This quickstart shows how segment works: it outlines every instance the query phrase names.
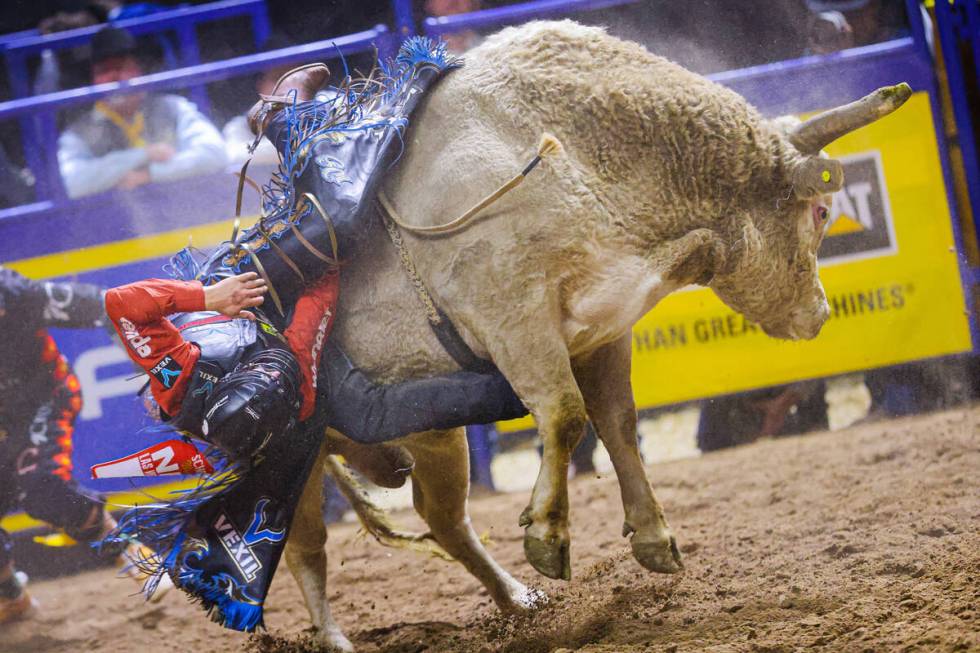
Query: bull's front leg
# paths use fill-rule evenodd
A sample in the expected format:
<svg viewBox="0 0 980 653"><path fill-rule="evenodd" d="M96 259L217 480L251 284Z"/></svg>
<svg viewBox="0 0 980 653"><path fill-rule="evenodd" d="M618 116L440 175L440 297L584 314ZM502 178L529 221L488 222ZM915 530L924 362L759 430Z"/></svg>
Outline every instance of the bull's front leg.
<svg viewBox="0 0 980 653"><path fill-rule="evenodd" d="M663 509L653 493L638 449L637 436L637 418L630 379L631 355L631 333L599 349L575 363L575 372L589 416L612 461L619 481L625 515L623 536L633 535L630 541L634 557L647 570L664 573L677 573L683 567L675 539L665 518Z"/></svg>
<svg viewBox="0 0 980 653"><path fill-rule="evenodd" d="M575 381L565 344L557 337L551 340L541 338L516 348L513 341L508 343L504 355L495 355L494 360L535 418L543 446L542 461L529 504L521 514L519 524L525 528L524 547L527 560L537 571L550 578L569 580L571 576L568 519L569 508L567 479L571 453L583 434L586 419L585 404Z"/></svg>
<svg viewBox="0 0 980 653"><path fill-rule="evenodd" d="M332 617L326 593L326 573L327 561L325 547L327 536L321 508L326 449L322 446L296 510L284 554L288 566L299 587L316 633L316 638L323 647L332 653L353 653L353 646Z"/></svg>
<svg viewBox="0 0 980 653"><path fill-rule="evenodd" d="M543 445L542 461L529 504L520 516L519 524L525 527L524 548L526 558L533 567L545 576L567 580L571 579L570 554L570 538L568 530L568 513L569 509L567 479L571 452L581 437L585 423L584 405L580 395L568 393L555 398L553 403L541 411L534 411Z"/></svg>

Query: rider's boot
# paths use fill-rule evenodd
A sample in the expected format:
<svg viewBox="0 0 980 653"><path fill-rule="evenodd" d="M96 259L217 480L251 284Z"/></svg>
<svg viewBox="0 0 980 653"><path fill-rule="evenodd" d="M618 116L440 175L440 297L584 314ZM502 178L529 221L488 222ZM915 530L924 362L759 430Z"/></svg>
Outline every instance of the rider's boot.
<svg viewBox="0 0 980 653"><path fill-rule="evenodd" d="M264 134L275 116L289 104L306 102L313 99L317 91L325 85L330 75L327 65L321 63L312 63L291 70L279 78L270 95L260 94L260 98L247 113L247 123L255 136ZM278 145L274 134L266 134L273 143Z"/></svg>

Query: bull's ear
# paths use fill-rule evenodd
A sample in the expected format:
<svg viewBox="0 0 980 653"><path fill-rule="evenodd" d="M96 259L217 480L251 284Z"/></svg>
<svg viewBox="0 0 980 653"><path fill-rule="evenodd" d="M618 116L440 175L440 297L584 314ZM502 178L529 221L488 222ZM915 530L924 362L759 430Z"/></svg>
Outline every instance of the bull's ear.
<svg viewBox="0 0 980 653"><path fill-rule="evenodd" d="M792 166L790 174L790 182L797 198L807 200L837 192L843 187L844 176L842 164L838 160L823 158L816 156L810 156L800 160Z"/></svg>
<svg viewBox="0 0 980 653"><path fill-rule="evenodd" d="M666 245L666 268L664 278L685 284L708 285L716 274L726 273L731 263L728 254L728 248L718 234L708 229L702 228L693 230L677 240L672 241Z"/></svg>

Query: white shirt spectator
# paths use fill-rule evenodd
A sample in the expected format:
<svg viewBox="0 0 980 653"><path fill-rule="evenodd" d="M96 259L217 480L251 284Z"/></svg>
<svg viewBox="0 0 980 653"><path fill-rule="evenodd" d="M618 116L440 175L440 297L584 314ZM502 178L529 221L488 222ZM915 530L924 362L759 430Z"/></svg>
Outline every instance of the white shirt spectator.
<svg viewBox="0 0 980 653"><path fill-rule="evenodd" d="M221 171L227 163L224 140L216 128L188 99L175 95L150 95L142 103L140 109L128 121L115 111L109 103L100 102L87 114L70 126L59 138L58 158L60 171L69 197L75 198L108 190L115 187L127 188L149 182L165 182Z"/></svg>

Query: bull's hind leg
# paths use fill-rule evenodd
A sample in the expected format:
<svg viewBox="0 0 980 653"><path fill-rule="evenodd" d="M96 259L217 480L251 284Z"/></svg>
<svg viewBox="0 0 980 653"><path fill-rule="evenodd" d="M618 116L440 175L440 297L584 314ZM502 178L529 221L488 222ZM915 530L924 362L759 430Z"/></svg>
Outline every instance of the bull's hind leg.
<svg viewBox="0 0 980 653"><path fill-rule="evenodd" d="M325 449L321 448L296 510L284 554L289 568L300 589L319 640L332 651L353 652L353 646L333 619L326 594L326 569L327 561L325 547L327 534L321 510L324 473Z"/></svg>
<svg viewBox="0 0 980 653"><path fill-rule="evenodd" d="M462 428L449 431L437 431L414 435L404 443L415 459L415 467L412 473L414 505L420 516L425 520L437 542L483 584L498 607L505 612L518 612L533 608L541 595L527 588L504 570L486 551L472 527L467 510L467 498L469 486L469 460L465 432Z"/></svg>
<svg viewBox="0 0 980 653"><path fill-rule="evenodd" d="M654 572L675 573L682 568L681 558L673 535L665 519L663 510L656 498L648 481L638 449L636 435L637 419L630 379L631 353L631 333L599 349L574 365L576 377L585 400L587 410L599 437L608 451L619 481L625 514L623 536L632 534L631 545L634 556L641 565Z"/></svg>

